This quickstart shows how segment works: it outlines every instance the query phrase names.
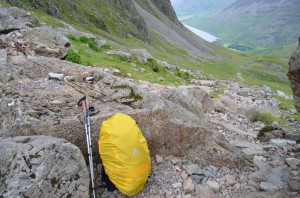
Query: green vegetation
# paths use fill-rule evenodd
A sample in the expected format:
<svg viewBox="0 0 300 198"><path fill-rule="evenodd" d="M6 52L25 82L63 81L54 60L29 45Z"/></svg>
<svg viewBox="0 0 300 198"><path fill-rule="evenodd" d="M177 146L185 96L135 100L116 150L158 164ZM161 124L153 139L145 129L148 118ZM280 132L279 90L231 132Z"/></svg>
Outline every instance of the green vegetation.
<svg viewBox="0 0 300 198"><path fill-rule="evenodd" d="M51 183L53 189L57 183L58 185L59 180L55 177L54 176L51 180Z"/></svg>
<svg viewBox="0 0 300 198"><path fill-rule="evenodd" d="M258 113L254 115L251 121L254 122L260 121L267 125L269 125L276 121L277 122L280 124L284 123L284 120L282 118L278 118L271 115L272 114L264 113Z"/></svg>
<svg viewBox="0 0 300 198"><path fill-rule="evenodd" d="M147 65L155 72L159 72L160 71L160 67L161 67L157 62L157 61L152 58L148 58L147 61Z"/></svg>
<svg viewBox="0 0 300 198"><path fill-rule="evenodd" d="M69 49L67 53L66 60L71 62L79 64L81 63L81 59L80 55L73 50L74 49Z"/></svg>

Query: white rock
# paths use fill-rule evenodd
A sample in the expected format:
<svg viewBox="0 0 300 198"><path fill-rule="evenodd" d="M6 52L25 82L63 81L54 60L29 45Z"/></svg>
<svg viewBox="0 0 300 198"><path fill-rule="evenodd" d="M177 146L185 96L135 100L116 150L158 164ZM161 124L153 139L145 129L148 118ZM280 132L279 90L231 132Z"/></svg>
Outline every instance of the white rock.
<svg viewBox="0 0 300 198"><path fill-rule="evenodd" d="M64 74L52 73L50 72L48 75L49 79L62 81L64 80Z"/></svg>
<svg viewBox="0 0 300 198"><path fill-rule="evenodd" d="M181 182L178 182L171 185L173 186L171 187L176 188L181 188L182 187L182 183Z"/></svg>
<svg viewBox="0 0 300 198"><path fill-rule="evenodd" d="M159 155L156 155L156 158L155 156L157 164L163 163L163 157Z"/></svg>

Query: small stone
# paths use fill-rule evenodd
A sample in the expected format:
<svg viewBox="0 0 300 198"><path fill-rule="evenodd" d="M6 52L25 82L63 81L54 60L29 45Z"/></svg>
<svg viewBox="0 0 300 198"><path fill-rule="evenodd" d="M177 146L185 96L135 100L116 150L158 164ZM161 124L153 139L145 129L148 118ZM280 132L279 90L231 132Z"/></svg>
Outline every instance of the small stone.
<svg viewBox="0 0 300 198"><path fill-rule="evenodd" d="M182 164L182 163L181 159L177 157L174 157L170 159L174 166L175 165L181 166Z"/></svg>
<svg viewBox="0 0 300 198"><path fill-rule="evenodd" d="M266 182L261 182L259 186L259 190L260 189L264 191L273 192L277 190L277 186L274 185L270 183Z"/></svg>
<svg viewBox="0 0 300 198"><path fill-rule="evenodd" d="M188 178L188 175L184 170L181 175L182 179L184 180Z"/></svg>
<svg viewBox="0 0 300 198"><path fill-rule="evenodd" d="M299 172L297 171L290 171L291 175L294 177L298 176Z"/></svg>
<svg viewBox="0 0 300 198"><path fill-rule="evenodd" d="M185 194L189 194L193 192L195 187L192 180L189 178L188 178L184 181L183 186L183 190Z"/></svg>
<svg viewBox="0 0 300 198"><path fill-rule="evenodd" d="M289 183L288 181L288 186L291 191L294 192L300 192L300 183L295 181L290 181Z"/></svg>
<svg viewBox="0 0 300 198"><path fill-rule="evenodd" d="M191 164L184 166L185 169L188 174L191 175L195 174L202 175L203 173L200 167L196 164Z"/></svg>
<svg viewBox="0 0 300 198"><path fill-rule="evenodd" d="M64 74L52 73L51 72L48 74L48 78L51 80L55 80L62 81L64 80Z"/></svg>
<svg viewBox="0 0 300 198"><path fill-rule="evenodd" d="M265 151L269 151L273 149L275 147L271 145L266 145L264 146L263 147L264 152Z"/></svg>
<svg viewBox="0 0 300 198"><path fill-rule="evenodd" d="M92 77L86 77L86 82L90 82L94 81L94 78Z"/></svg>
<svg viewBox="0 0 300 198"><path fill-rule="evenodd" d="M200 185L196 185L195 192L196 190L196 198L212 198L213 196L212 197L213 192L212 191L208 186Z"/></svg>
<svg viewBox="0 0 300 198"><path fill-rule="evenodd" d="M202 180L203 182L204 176L198 175L191 175L190 177L195 183L200 184L201 184Z"/></svg>
<svg viewBox="0 0 300 198"><path fill-rule="evenodd" d="M192 198L192 195L190 194L188 194L183 197L185 198Z"/></svg>
<svg viewBox="0 0 300 198"><path fill-rule="evenodd" d="M298 168L296 167L300 164L300 160L299 160L295 158L286 158L286 162L289 166L293 168Z"/></svg>
<svg viewBox="0 0 300 198"><path fill-rule="evenodd" d="M293 148L294 152L300 152L300 144L296 144Z"/></svg>
<svg viewBox="0 0 300 198"><path fill-rule="evenodd" d="M64 79L64 81L71 82L75 81L76 77L74 76L65 76Z"/></svg>
<svg viewBox="0 0 300 198"><path fill-rule="evenodd" d="M235 178L234 176L230 175L226 175L225 177L227 182L230 186L234 185L236 183Z"/></svg>
<svg viewBox="0 0 300 198"><path fill-rule="evenodd" d="M157 79L160 81L164 81L164 78L160 77Z"/></svg>
<svg viewBox="0 0 300 198"><path fill-rule="evenodd" d="M171 185L173 186L171 187L176 188L181 188L182 187L182 183L181 182L178 182Z"/></svg>
<svg viewBox="0 0 300 198"><path fill-rule="evenodd" d="M163 161L164 161L162 156L158 155L156 155L156 160L157 164L163 163Z"/></svg>
<svg viewBox="0 0 300 198"><path fill-rule="evenodd" d="M274 160L270 162L271 165L275 167L284 165L284 162L281 160Z"/></svg>
<svg viewBox="0 0 300 198"><path fill-rule="evenodd" d="M254 182L257 183L261 182L263 179L260 173L258 172L252 172L254 173L250 173L248 177L249 180Z"/></svg>
<svg viewBox="0 0 300 198"><path fill-rule="evenodd" d="M127 73L127 76L130 78L134 76L130 73Z"/></svg>
<svg viewBox="0 0 300 198"><path fill-rule="evenodd" d="M212 181L208 181L207 184L210 188L213 188L211 189L215 192L218 192L220 190L220 186L219 186L218 182Z"/></svg>

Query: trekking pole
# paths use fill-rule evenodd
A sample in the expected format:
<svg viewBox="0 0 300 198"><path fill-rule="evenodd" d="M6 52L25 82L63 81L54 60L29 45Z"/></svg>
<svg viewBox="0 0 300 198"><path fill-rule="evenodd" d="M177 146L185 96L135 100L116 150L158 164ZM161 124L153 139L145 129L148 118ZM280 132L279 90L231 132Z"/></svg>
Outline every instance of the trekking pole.
<svg viewBox="0 0 300 198"><path fill-rule="evenodd" d="M89 164L90 173L91 181L92 186L93 198L95 198L94 178L93 164L92 149L91 141L90 122L89 110L93 111L94 109L93 107L89 107L88 95L86 94L83 98L79 100L78 105L83 107L84 118L84 122L86 138L88 150Z"/></svg>

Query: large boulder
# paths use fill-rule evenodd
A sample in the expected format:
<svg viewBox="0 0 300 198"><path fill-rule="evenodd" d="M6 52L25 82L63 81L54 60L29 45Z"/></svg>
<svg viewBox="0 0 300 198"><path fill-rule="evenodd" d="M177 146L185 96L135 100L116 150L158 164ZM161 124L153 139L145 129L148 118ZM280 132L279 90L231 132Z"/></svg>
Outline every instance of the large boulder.
<svg viewBox="0 0 300 198"><path fill-rule="evenodd" d="M65 140L52 137L42 136L21 136L17 137L4 139L0 138L0 193L2 198L15 197L60 197L64 196L71 197L88 197L89 193L89 173L82 154L79 148L70 143Z"/></svg>
<svg viewBox="0 0 300 198"><path fill-rule="evenodd" d="M289 63L290 67L289 68L288 74L287 74L289 78L293 92L293 96L295 105L297 111L300 112L300 49L299 45L297 51L292 55L290 60ZM300 45L300 37L299 39L299 43Z"/></svg>
<svg viewBox="0 0 300 198"><path fill-rule="evenodd" d="M16 30L23 29L28 27L32 27L39 24L39 21L33 16L28 12L24 10L20 9L16 7L8 8L1 8L0 6L0 33L7 33Z"/></svg>
<svg viewBox="0 0 300 198"><path fill-rule="evenodd" d="M191 107L183 104L188 104L184 96L178 104L140 88L132 82L110 75L102 69L83 66L53 58L28 56L25 62L13 61L13 56L8 56L8 62L1 70L0 75L2 83L6 85L0 100L0 113L5 116L0 117L0 136L7 137L25 135L49 135L64 138L76 145L86 154L86 147L84 131L82 110L76 105L83 93L89 92L91 97L91 103L96 109L91 118L92 144L97 145L100 125L104 120L116 113L122 112L131 116L136 120L147 140L151 154L186 156L192 161L219 166L227 165L236 166L242 166L248 163L247 159L243 154L232 147L223 136L209 128L201 112L201 105L194 108L200 111L194 111ZM62 73L66 76L75 76L75 80L71 82L48 80L48 72ZM93 77L94 83L90 84L83 80L88 76ZM11 74L15 80L6 80L5 74ZM94 155L98 157L98 147L93 146ZM195 101L198 96L196 89L189 92L194 93ZM201 97L201 90L198 90Z"/></svg>
<svg viewBox="0 0 300 198"><path fill-rule="evenodd" d="M41 56L61 58L65 57L67 53L67 49L70 45L69 40L63 35L47 26L42 27L30 28L14 31L4 36L0 37L1 46L6 46L10 54L14 54L15 51L25 53L26 55L35 54Z"/></svg>

